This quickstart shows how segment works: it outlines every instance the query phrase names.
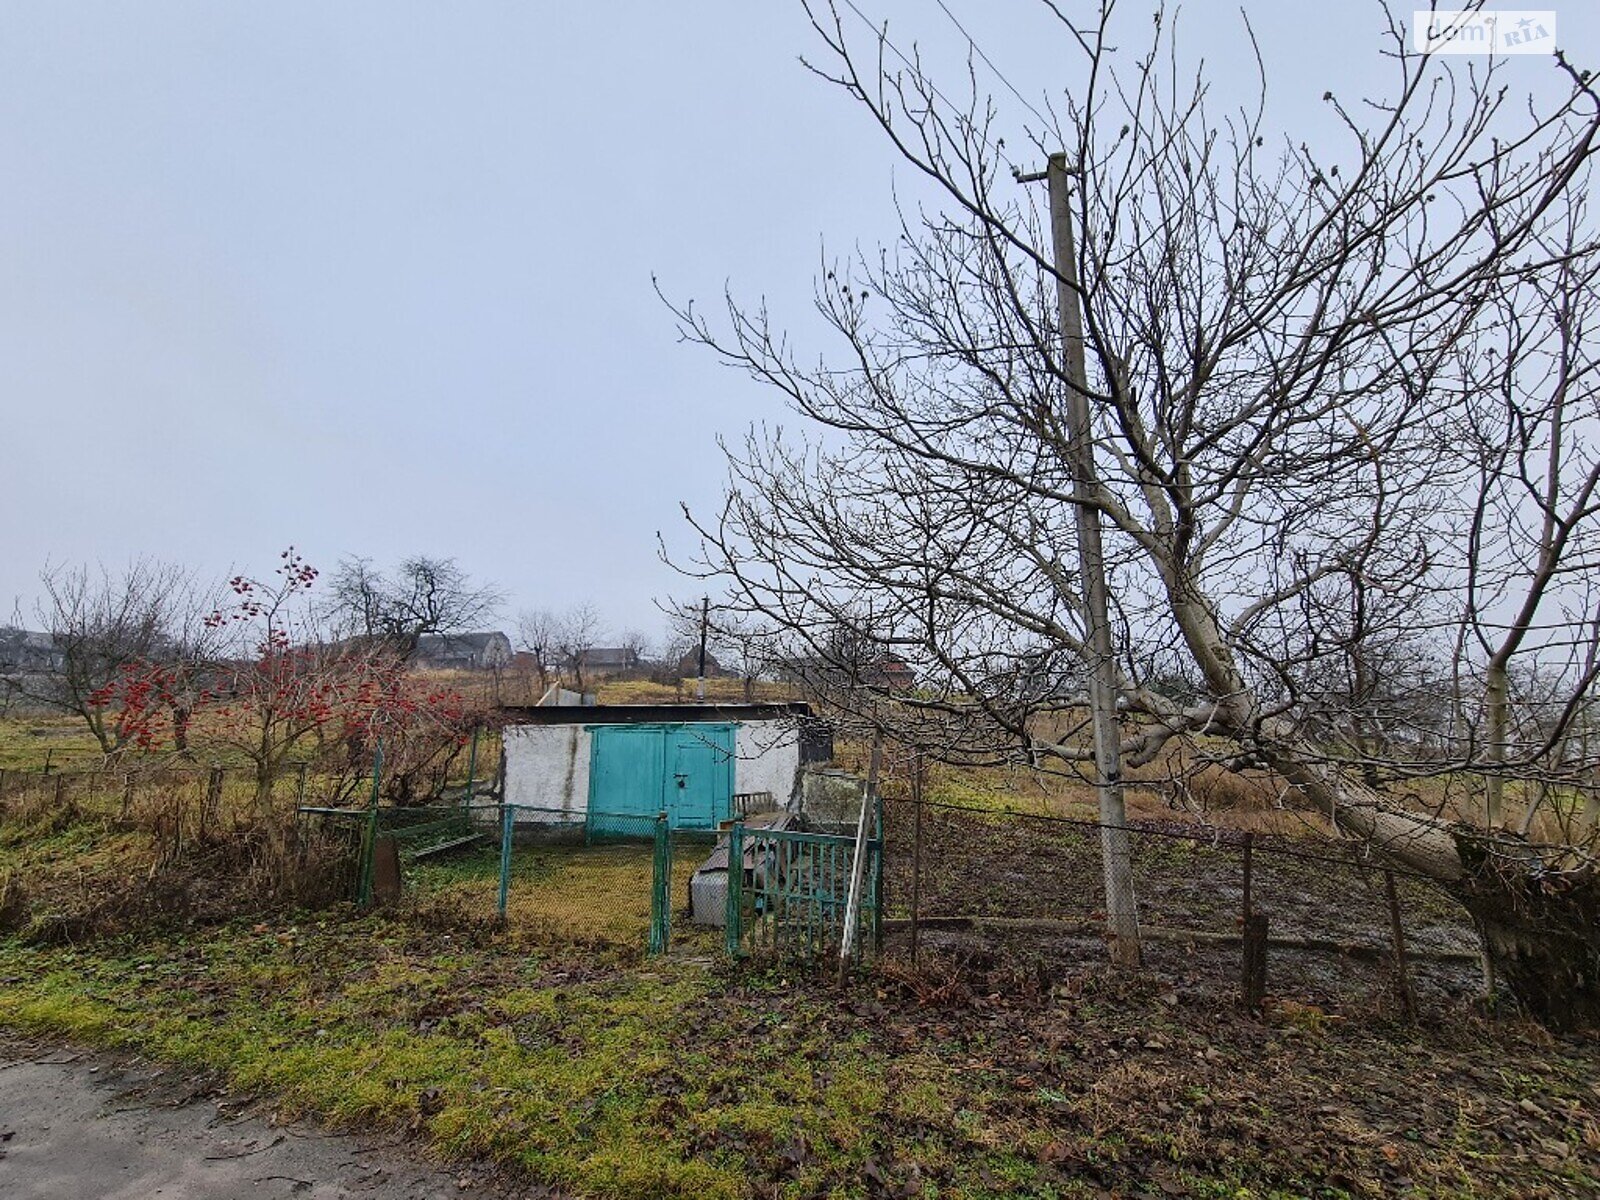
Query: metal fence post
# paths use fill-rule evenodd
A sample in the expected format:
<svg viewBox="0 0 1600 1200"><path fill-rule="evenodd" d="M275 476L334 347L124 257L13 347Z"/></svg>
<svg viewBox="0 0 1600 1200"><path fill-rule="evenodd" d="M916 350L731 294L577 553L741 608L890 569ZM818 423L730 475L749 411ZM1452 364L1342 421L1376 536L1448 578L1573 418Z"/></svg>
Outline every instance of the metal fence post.
<svg viewBox="0 0 1600 1200"><path fill-rule="evenodd" d="M1266 914L1257 912L1254 906L1253 887L1253 862L1254 832L1245 831L1242 852L1241 1002L1249 1011L1259 1010L1264 1002L1266 985L1269 924Z"/></svg>
<svg viewBox="0 0 1600 1200"><path fill-rule="evenodd" d="M668 813L663 812L658 815L655 826L651 902L651 921L648 950L651 955L665 954L670 947L671 931L671 904L672 848Z"/></svg>
<svg viewBox="0 0 1600 1200"><path fill-rule="evenodd" d="M870 869L870 891L872 906L872 932L874 953L881 953L883 942L883 907L884 851L886 841L884 827L884 802L881 794L876 797L875 808L876 837Z"/></svg>
<svg viewBox="0 0 1600 1200"><path fill-rule="evenodd" d="M1245 1007L1253 1011L1260 1009L1265 999L1267 968L1269 926L1267 914L1253 911L1245 924L1242 941L1243 956L1241 986L1241 998Z"/></svg>
<svg viewBox="0 0 1600 1200"><path fill-rule="evenodd" d="M1254 835L1253 831L1246 831L1243 836L1242 865L1242 914L1244 923L1248 924L1253 913L1252 880L1252 866Z"/></svg>
<svg viewBox="0 0 1600 1200"><path fill-rule="evenodd" d="M921 886L922 878L923 824L924 810L919 762L918 774L914 778L914 819L910 908L910 956L913 966L917 962L919 943Z"/></svg>
<svg viewBox="0 0 1600 1200"><path fill-rule="evenodd" d="M1393 870L1385 870L1385 887L1390 919L1392 944L1399 995L1406 1018L1411 1021L1416 1021L1417 1011L1415 994L1410 980L1402 914L1395 876Z"/></svg>
<svg viewBox="0 0 1600 1200"><path fill-rule="evenodd" d="M360 873L358 891L358 903L363 906L370 905L372 898L373 859L377 837L378 817L378 807L383 759L382 742L379 738L375 752L369 808L361 851Z"/></svg>
<svg viewBox="0 0 1600 1200"><path fill-rule="evenodd" d="M475 774L480 726L474 726L469 753L468 778L463 804L470 807L473 801L475 788Z"/></svg>
<svg viewBox="0 0 1600 1200"><path fill-rule="evenodd" d="M506 918L508 905L512 848L515 820L515 806L501 802L501 838L497 908L498 917L502 920Z"/></svg>
<svg viewBox="0 0 1600 1200"><path fill-rule="evenodd" d="M200 829L202 835L220 820L225 775L222 767L212 766L207 781L207 789L201 812Z"/></svg>
<svg viewBox="0 0 1600 1200"><path fill-rule="evenodd" d="M735 959L741 956L743 900L743 851L744 829L743 822L735 822L729 831L728 861L725 916L725 943L728 956Z"/></svg>
<svg viewBox="0 0 1600 1200"><path fill-rule="evenodd" d="M371 806L363 826L360 849L359 877L357 903L363 907L371 905L373 880L373 863L377 833L377 809Z"/></svg>

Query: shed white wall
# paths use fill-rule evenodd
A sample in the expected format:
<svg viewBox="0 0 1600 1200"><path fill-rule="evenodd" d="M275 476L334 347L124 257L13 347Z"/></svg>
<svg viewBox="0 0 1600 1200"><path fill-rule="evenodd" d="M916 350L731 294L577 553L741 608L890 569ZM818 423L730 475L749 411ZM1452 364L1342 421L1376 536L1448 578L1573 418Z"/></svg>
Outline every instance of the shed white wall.
<svg viewBox="0 0 1600 1200"><path fill-rule="evenodd" d="M592 736L583 725L553 725L549 726L509 726L503 732L506 767L506 803L548 811L517 813L518 822L560 823L583 820L587 810Z"/></svg>
<svg viewBox="0 0 1600 1200"><path fill-rule="evenodd" d="M587 812L592 736L583 725L527 725L506 727L502 734L506 763L506 801L510 804L548 811L518 813L518 821L558 823L581 820ZM739 722L735 736L734 792L770 792L781 806L789 804L795 795L800 769L800 733L797 721L785 720Z"/></svg>
<svg viewBox="0 0 1600 1200"><path fill-rule="evenodd" d="M779 806L788 806L794 796L798 781L800 764L800 732L798 723L792 720L742 722L736 729L735 750L736 755L734 789L738 793L767 791L771 793Z"/></svg>

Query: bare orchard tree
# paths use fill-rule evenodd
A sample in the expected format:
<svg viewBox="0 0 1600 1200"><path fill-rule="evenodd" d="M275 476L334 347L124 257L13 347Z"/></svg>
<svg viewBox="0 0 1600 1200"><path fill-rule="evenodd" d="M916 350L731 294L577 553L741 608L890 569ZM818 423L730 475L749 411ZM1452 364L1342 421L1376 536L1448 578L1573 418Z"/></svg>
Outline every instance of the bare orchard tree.
<svg viewBox="0 0 1600 1200"><path fill-rule="evenodd" d="M1479 721L1469 729L1485 761L1482 820L1493 829L1507 821L1508 792L1552 764L1600 669L1600 528L1600 450L1595 423L1600 414L1600 367L1600 255L1564 253L1592 235L1581 204L1565 209L1566 226L1542 241L1551 261L1547 267L1495 281L1491 305L1495 325L1474 356L1459 429L1475 470L1471 508L1464 513L1465 545L1459 662L1462 694L1477 698ZM1519 664L1531 686L1514 695L1512 686ZM1513 729L1517 700L1530 729ZM1534 803L1523 816L1527 828L1541 803Z"/></svg>
<svg viewBox="0 0 1600 1200"><path fill-rule="evenodd" d="M742 679L745 702L754 702L756 680L766 675L786 672L785 663L764 657L772 647L765 625L752 621L746 612L724 607L706 597L682 600L667 600L660 605L667 618L667 634L662 658L672 673L672 681L681 685L684 667L692 678L699 670L699 656L703 634L708 661L724 674L738 676Z"/></svg>
<svg viewBox="0 0 1600 1200"><path fill-rule="evenodd" d="M106 756L120 751L132 736L110 695L126 672L158 663L190 679L204 660L206 638L201 619L212 600L184 568L150 559L136 559L119 572L103 567L48 565L40 574L43 596L34 611L42 632L48 635L57 663L54 669L10 676L5 686L19 699L52 707L80 718ZM174 731L186 730L187 716L173 711Z"/></svg>
<svg viewBox="0 0 1600 1200"><path fill-rule="evenodd" d="M559 653L560 619L548 609L523 610L519 615L517 624L519 647L531 656L538 680L538 691L541 698L547 690L553 673L559 670Z"/></svg>
<svg viewBox="0 0 1600 1200"><path fill-rule="evenodd" d="M838 263L818 286L818 309L840 348L834 359L804 359L764 310L729 302L722 321L678 307L682 331L782 393L817 433L808 439L760 429L730 454L731 484L721 511L692 518L700 546L688 569L722 581L722 610L760 623L775 655L818 664L865 639L892 650L915 671L915 689L857 672L842 697L905 739L958 762L1020 761L1075 772L1093 758L1081 719L1089 651L1075 513L1087 506L1104 532L1123 761L1266 769L1388 859L1432 876L1472 911L1505 980L1530 1009L1556 1024L1600 1023L1600 886L1593 839L1540 842L1500 828L1514 798L1567 810L1596 768L1571 732L1594 698L1596 549L1595 229L1583 206L1600 115L1590 78L1558 56L1540 70L1541 98L1513 98L1500 61L1417 56L1392 18L1384 49L1393 76L1388 94L1355 103L1325 95L1334 133L1320 146L1267 129L1264 104L1215 113L1205 78L1183 76L1166 13L1135 58L1108 2L1087 26L1047 3L1078 63L1069 90L1047 98L1026 167L1059 152L1075 173L1063 220L1075 244L1061 271L1038 191L1013 180L990 105L977 86L961 108L882 34L858 47L832 5L811 3L822 75L847 92L944 200L905 226L896 248ZM1073 371L1055 301L1059 286L1079 301L1086 371ZM1538 721L1518 722L1513 666L1538 664ZM1084 471L1069 415L1073 394L1085 396L1094 463ZM1430 664L1447 711L1408 692L1410 664Z"/></svg>
<svg viewBox="0 0 1600 1200"><path fill-rule="evenodd" d="M421 638L430 634L457 634L470 632L495 616L504 598L496 588L475 583L453 559L416 556L403 560L392 574L376 569L369 558L343 559L331 582L328 609L332 624L346 635L376 640L407 661L414 655Z"/></svg>
<svg viewBox="0 0 1600 1200"><path fill-rule="evenodd" d="M577 691L583 692L585 685L585 670L589 653L604 635L605 624L597 608L591 602L583 602L570 607L561 614L556 631L556 644L562 669L571 672Z"/></svg>

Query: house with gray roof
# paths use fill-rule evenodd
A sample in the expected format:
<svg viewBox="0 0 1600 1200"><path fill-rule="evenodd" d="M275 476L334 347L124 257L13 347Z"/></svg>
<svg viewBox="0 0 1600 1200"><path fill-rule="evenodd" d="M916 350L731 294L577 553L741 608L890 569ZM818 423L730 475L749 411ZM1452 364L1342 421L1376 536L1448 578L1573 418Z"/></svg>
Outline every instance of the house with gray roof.
<svg viewBox="0 0 1600 1200"><path fill-rule="evenodd" d="M493 670L508 666L512 662L513 650L510 640L502 631L455 634L430 634L419 637L413 661L418 668L438 670Z"/></svg>

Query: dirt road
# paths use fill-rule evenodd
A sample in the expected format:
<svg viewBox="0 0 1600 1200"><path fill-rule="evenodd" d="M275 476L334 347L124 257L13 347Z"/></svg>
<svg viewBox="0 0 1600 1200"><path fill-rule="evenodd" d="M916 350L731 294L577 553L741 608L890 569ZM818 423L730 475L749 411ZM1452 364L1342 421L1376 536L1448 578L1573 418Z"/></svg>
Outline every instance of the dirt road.
<svg viewBox="0 0 1600 1200"><path fill-rule="evenodd" d="M471 1177L423 1162L384 1138L328 1133L306 1124L275 1124L269 1112L238 1106L194 1078L144 1062L0 1039L0 1195L12 1200L237 1200L241 1198L313 1200L436 1200L487 1200L507 1193L477 1184Z"/></svg>

